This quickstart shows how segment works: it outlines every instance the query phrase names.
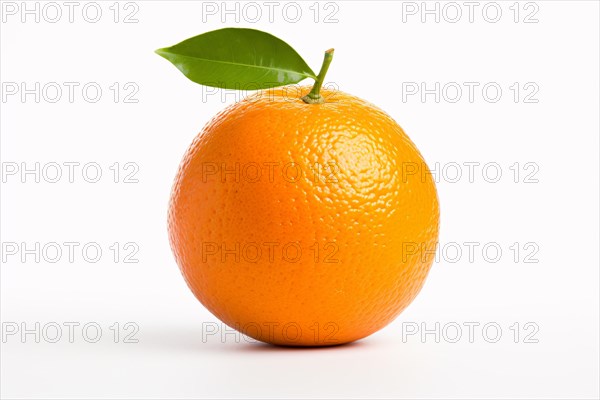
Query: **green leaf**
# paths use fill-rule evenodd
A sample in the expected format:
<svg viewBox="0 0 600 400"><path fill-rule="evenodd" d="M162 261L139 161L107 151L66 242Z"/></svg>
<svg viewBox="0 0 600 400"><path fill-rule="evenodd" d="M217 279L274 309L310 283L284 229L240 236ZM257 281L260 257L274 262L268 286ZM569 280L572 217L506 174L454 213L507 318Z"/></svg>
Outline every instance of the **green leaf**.
<svg viewBox="0 0 600 400"><path fill-rule="evenodd" d="M239 89L243 90L262 89L296 83L306 78L316 79L316 75L296 51L285 42L270 34L258 30L241 28L226 28L206 33L193 37L171 47L159 49L155 52L173 63L186 77L195 82L203 85L227 89Z"/></svg>

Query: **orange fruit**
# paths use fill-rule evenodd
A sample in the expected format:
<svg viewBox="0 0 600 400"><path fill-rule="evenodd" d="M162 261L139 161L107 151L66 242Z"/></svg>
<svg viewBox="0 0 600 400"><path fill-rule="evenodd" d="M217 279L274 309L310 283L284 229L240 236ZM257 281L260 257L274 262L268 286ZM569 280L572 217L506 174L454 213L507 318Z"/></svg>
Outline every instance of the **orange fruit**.
<svg viewBox="0 0 600 400"><path fill-rule="evenodd" d="M431 267L438 236L439 208L435 185L419 151L395 121L370 103L345 93L323 89L324 104L307 104L299 98L311 89L285 87L259 92L256 96L234 104L213 118L196 138L182 161L173 189L169 214L170 241L177 262L190 288L203 305L224 323L257 340L280 345L313 346L341 344L364 338L390 323L418 294Z"/></svg>

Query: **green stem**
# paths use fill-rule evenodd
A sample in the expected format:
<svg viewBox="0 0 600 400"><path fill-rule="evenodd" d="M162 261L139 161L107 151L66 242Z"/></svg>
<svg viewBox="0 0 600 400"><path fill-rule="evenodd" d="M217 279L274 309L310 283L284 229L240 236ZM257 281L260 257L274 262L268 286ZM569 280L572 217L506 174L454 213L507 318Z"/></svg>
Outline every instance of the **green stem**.
<svg viewBox="0 0 600 400"><path fill-rule="evenodd" d="M334 49L330 49L326 51L321 69L315 81L315 83L310 93L301 98L305 103L312 104L319 104L324 103L324 98L320 95L320 91L323 84L325 76L328 70L331 63L333 57Z"/></svg>

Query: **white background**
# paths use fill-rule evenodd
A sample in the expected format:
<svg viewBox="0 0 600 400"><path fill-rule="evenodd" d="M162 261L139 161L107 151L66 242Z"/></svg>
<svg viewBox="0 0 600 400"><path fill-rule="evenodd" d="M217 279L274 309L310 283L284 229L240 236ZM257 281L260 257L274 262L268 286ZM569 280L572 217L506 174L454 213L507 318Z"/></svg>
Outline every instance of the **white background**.
<svg viewBox="0 0 600 400"><path fill-rule="evenodd" d="M261 1L262 20L252 24L256 12L239 4L240 22L232 15L206 15L201 2L136 1L133 6L122 3L116 24L113 2L99 2L103 14L96 24L83 19L81 1L69 23L68 8L58 1L63 18L54 24L55 10L47 7L38 24L32 14L22 23L20 2L4 2L1 31L1 152L3 176L1 202L3 257L1 271L1 394L3 398L158 398L248 397L439 398L474 397L599 398L599 302L598 213L599 195L599 4L594 1L542 1L516 4L520 12L516 23L513 1L496 3L503 13L495 24L495 7L480 1L469 23L468 7L458 1L463 18L452 24L456 8L439 2L440 18L409 13L418 3L349 1L320 6L316 24L313 2L298 2L303 16L293 24L294 11L280 2L270 23L267 8ZM439 177L438 187L442 212L441 253L419 297L393 324L366 339L343 347L297 350L252 343L222 328L189 292L171 255L166 232L166 209L172 180L183 152L208 119L236 98L191 83L152 50L225 25L262 29L286 40L317 70L324 50L334 46L337 52L327 78L342 90L366 99L383 108L404 127ZM15 167L45 167L49 180L55 177L54 163L79 162L72 184L65 165L58 183L33 175L7 174ZM50 243L78 242L72 263L64 246L62 258L52 264L55 253L23 255L23 247L34 248L36 241L42 247ZM35 95L7 94L22 83L33 89L36 82L61 84L64 96L55 103L51 84L36 104ZM406 90L424 82L429 89L451 83L437 104L433 95L406 95ZM85 181L81 168L86 163L99 163L103 175L97 184ZM104 253L97 263L85 261L80 250L87 243L97 243ZM92 81L104 90L97 103L84 99L80 88ZM503 90L497 103L483 97L480 89L489 82ZM124 183L125 163L135 163L137 183ZM98 343L87 342L96 332L81 333L87 322L103 329ZM136 103L125 103L126 83L137 85ZM463 82L478 82L472 103ZM78 82L72 104L64 82ZM124 263L124 256L137 246L136 263ZM453 86L463 87L462 98L453 104ZM71 344L66 323L79 323ZM116 104L110 87L117 81L121 89ZM479 163L471 180L464 163ZM21 337L23 327L34 331L39 322L39 344L33 332ZM53 344L55 323L62 327L62 337ZM117 161L122 171L115 184L112 166ZM134 10L137 23L123 23L123 18ZM16 15L4 11L7 3L20 7ZM477 242L472 259L464 242ZM111 247L116 241L121 249L115 262ZM123 337L137 327L132 344ZM479 324L469 339L468 322ZM462 327L462 336L454 343L456 325ZM462 177L455 183L456 165L461 165ZM332 22L324 23L325 16L335 11ZM493 184L498 165L503 175ZM533 12L534 24L522 21ZM521 88L515 103L514 82ZM519 177L510 167L519 162ZM495 344L496 326L503 331ZM482 165L495 167L482 174ZM115 322L120 333L115 344Z"/></svg>

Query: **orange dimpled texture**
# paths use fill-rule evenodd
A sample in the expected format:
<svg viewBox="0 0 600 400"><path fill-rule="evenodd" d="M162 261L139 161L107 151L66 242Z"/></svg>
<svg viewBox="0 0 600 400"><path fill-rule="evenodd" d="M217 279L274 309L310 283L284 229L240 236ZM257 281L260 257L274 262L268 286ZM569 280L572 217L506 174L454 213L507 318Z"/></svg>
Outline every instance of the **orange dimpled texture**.
<svg viewBox="0 0 600 400"><path fill-rule="evenodd" d="M345 93L322 90L324 104L307 104L300 99L310 89L286 87L260 92L251 98L234 104L216 116L196 138L183 159L173 189L169 213L169 235L176 260L190 288L203 305L224 323L257 340L280 345L303 346L337 345L364 338L389 324L419 294L432 263L438 236L439 208L435 185L419 151L395 121L370 103Z"/></svg>

